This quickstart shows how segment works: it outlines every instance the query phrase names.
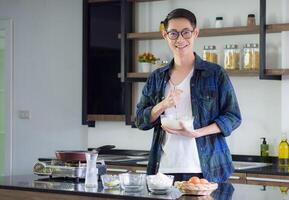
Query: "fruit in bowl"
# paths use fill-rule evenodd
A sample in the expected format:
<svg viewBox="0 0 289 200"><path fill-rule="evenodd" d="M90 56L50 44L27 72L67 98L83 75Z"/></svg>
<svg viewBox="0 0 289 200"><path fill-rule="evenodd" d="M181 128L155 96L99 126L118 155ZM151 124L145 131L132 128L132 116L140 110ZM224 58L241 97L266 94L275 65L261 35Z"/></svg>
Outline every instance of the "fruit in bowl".
<svg viewBox="0 0 289 200"><path fill-rule="evenodd" d="M120 181L118 176L117 175L113 175L105 174L101 176L101 178L104 189L106 189L119 188L120 184Z"/></svg>
<svg viewBox="0 0 289 200"><path fill-rule="evenodd" d="M209 182L208 180L204 179L200 179L197 177L192 177L187 181L175 182L175 187L179 189L183 194L192 195L210 195L212 192L218 188L218 184L213 182Z"/></svg>
<svg viewBox="0 0 289 200"><path fill-rule="evenodd" d="M166 175L161 173L159 173L155 175L149 175L146 177L148 188L151 193L158 194L164 194L168 193L171 188L173 184L174 176L170 175Z"/></svg>
<svg viewBox="0 0 289 200"><path fill-rule="evenodd" d="M182 128L181 125L181 121L185 127L189 128L193 127L193 118L189 116L177 117L173 115L161 115L161 124L166 127L177 130Z"/></svg>

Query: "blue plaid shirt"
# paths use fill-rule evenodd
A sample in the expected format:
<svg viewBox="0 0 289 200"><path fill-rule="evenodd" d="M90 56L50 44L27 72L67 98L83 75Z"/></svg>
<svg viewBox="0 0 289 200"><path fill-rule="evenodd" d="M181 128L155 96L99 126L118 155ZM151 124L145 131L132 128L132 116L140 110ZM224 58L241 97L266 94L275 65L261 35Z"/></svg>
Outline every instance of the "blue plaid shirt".
<svg viewBox="0 0 289 200"><path fill-rule="evenodd" d="M199 56L195 54L194 73L190 81L191 89L191 96L192 112L194 116L194 128L197 129L211 124L215 122L221 130L221 134L215 134L196 138L196 142L203 176L210 181L219 182L225 182L232 173L234 169L232 163L231 155L225 140L225 137L230 135L232 131L240 125L241 121L241 116L236 96L232 85L226 72L221 66L202 60ZM137 105L136 118L136 126L142 130L148 130L154 127L154 132L147 171L148 175L157 173L162 152L162 146L166 132L161 128L160 117L154 123L150 123L151 109L165 98L165 88L170 77L170 70L172 69L174 61L169 64L154 71L149 77L143 89L140 101Z"/></svg>

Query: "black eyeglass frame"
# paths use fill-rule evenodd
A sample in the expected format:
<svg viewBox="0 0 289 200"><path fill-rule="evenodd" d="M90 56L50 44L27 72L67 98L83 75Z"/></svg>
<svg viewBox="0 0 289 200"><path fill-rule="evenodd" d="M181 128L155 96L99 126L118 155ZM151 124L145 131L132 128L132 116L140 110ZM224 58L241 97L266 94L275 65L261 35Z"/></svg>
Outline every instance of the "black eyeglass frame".
<svg viewBox="0 0 289 200"><path fill-rule="evenodd" d="M172 30L170 31L166 31L166 35L167 34L169 39L173 40L177 40L178 39L180 35L185 39L189 39L194 35L192 34L195 30L195 28L192 29L194 30L190 30L186 28L181 31ZM191 32L190 38L189 36L188 38L183 36L183 33L186 31ZM178 34L177 35L176 38L172 38L168 35L173 32Z"/></svg>

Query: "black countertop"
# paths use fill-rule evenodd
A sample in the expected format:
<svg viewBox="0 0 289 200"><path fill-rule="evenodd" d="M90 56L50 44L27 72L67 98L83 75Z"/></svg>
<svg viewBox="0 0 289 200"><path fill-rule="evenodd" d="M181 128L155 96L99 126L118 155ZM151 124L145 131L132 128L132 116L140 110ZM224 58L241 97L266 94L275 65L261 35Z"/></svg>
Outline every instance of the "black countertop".
<svg viewBox="0 0 289 200"><path fill-rule="evenodd" d="M235 170L235 172L253 174L275 175L285 176L289 176L289 167L287 168L282 168L278 167L277 161L277 157L269 157L265 159L259 156L247 155L232 155L233 161L252 162L264 162L272 164L269 166L254 168L249 169ZM128 166L141 166L146 167L147 165L146 161L149 153L148 151L134 150L120 150L116 149L114 150L110 150L103 153L106 154L115 154L119 155L122 154L126 154L134 156L139 156L141 155L145 157L141 159L139 158L138 158L134 160L123 162L108 162L106 163L111 165Z"/></svg>
<svg viewBox="0 0 289 200"><path fill-rule="evenodd" d="M272 164L269 166L256 168L237 170L235 170L235 172L242 173L255 174L276 175L285 176L289 176L289 168L279 168L277 164L277 158L275 157L269 157L265 160L261 157L259 156L245 155L232 155L233 161L254 162L267 162ZM121 156L125 155L130 157L132 159L122 161L120 160L110 161L106 161L106 164L110 165L123 166L133 166L146 167L149 153L149 151L141 150L118 149L109 149L111 150L107 150L101 151L101 152L100 156L111 155L117 155ZM49 160L52 158L40 158L39 160L41 161L45 160ZM90 150L94 148L92 148L87 149Z"/></svg>
<svg viewBox="0 0 289 200"><path fill-rule="evenodd" d="M186 199L213 200L232 200L230 199L238 200L242 199L243 200L251 199L258 200L266 200L264 199L273 200L279 200L277 199L289 200L289 196L285 193L281 193L280 187L263 186L249 185L235 184L231 184L227 183L219 184L219 188L210 195L212 196L206 196L202 197L198 196L181 196L182 194L175 188L172 189L169 194L165 195L153 195L147 191L146 186L140 193L127 193L121 189L113 190L104 190L100 182L97 188L85 188L84 183L74 183L68 180L64 181L54 180L53 182L46 178L40 178L34 175L27 175L25 176L20 176L0 177L0 192L1 194L1 189L18 190L59 194L68 195L72 195L94 197L110 199L116 199L114 198L123 199Z"/></svg>

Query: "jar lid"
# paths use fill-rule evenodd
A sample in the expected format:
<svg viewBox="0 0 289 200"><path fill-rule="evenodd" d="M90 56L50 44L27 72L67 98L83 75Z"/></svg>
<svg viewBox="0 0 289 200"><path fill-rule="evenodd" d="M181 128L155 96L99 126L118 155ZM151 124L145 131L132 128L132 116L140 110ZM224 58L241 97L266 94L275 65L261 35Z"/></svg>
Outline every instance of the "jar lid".
<svg viewBox="0 0 289 200"><path fill-rule="evenodd" d="M237 49L238 47L238 45L236 44L226 44L225 47L227 49Z"/></svg>
<svg viewBox="0 0 289 200"><path fill-rule="evenodd" d="M258 48L260 46L256 43L255 43L251 45L255 48Z"/></svg>
<svg viewBox="0 0 289 200"><path fill-rule="evenodd" d="M203 49L205 50L209 50L209 46L206 45L205 44Z"/></svg>
<svg viewBox="0 0 289 200"><path fill-rule="evenodd" d="M226 44L225 47L225 49L231 49L231 44Z"/></svg>
<svg viewBox="0 0 289 200"><path fill-rule="evenodd" d="M223 17L216 17L216 20L223 20Z"/></svg>
<svg viewBox="0 0 289 200"><path fill-rule="evenodd" d="M214 45L212 45L210 46L209 47L210 50L215 50L216 48L216 46Z"/></svg>
<svg viewBox="0 0 289 200"><path fill-rule="evenodd" d="M255 14L248 14L248 17L250 17L254 18L255 16Z"/></svg>
<svg viewBox="0 0 289 200"><path fill-rule="evenodd" d="M244 48L251 48L253 46L249 43L245 43L247 44L244 44Z"/></svg>

